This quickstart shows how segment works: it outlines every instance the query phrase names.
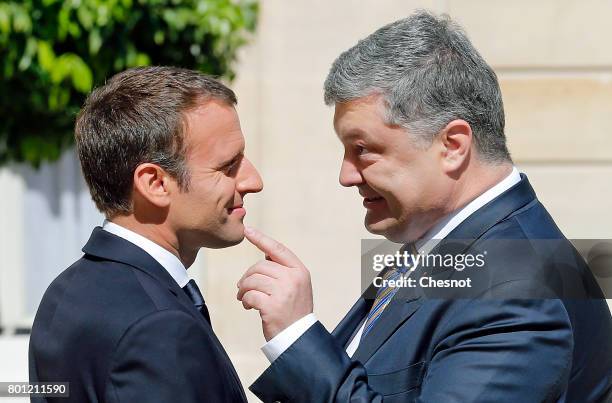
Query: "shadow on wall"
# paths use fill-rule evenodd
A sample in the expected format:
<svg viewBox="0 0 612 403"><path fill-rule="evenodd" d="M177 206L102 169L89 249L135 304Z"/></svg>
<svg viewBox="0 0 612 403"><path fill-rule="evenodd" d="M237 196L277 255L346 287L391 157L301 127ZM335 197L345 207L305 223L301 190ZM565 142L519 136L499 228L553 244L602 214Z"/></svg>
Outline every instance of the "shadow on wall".
<svg viewBox="0 0 612 403"><path fill-rule="evenodd" d="M23 165L14 166L11 171L23 178L24 190L22 199L23 209L23 221L24 280L26 284L25 309L26 314L33 316L45 290L54 278L82 255L81 249L87 240L93 228L103 222L103 217L95 207L81 173L80 165L73 149L69 149L57 162L44 164L38 169Z"/></svg>

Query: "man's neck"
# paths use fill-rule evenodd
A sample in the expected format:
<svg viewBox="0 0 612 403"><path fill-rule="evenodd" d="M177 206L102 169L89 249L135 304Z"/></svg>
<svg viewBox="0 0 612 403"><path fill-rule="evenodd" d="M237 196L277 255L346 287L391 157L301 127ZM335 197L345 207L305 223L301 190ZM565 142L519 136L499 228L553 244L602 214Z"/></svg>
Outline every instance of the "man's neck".
<svg viewBox="0 0 612 403"><path fill-rule="evenodd" d="M483 172L477 183L472 184L471 192L462 187L465 193L460 193L460 197L455 205L433 225L421 236L417 243L417 249L425 251L427 253L442 239L470 215L500 193L506 190L504 184L504 188L493 191L493 187L499 187L502 181L510 181L510 176L514 167L510 162L502 166L491 167L487 172ZM489 194L486 199L476 203L477 199L484 197L485 193ZM508 182L507 186L511 186L512 182Z"/></svg>
<svg viewBox="0 0 612 403"><path fill-rule="evenodd" d="M474 166L470 168L470 172L465 172L455 185L454 194L451 198L451 202L448 206L447 214L462 208L510 175L513 169L513 165L510 161L506 163L498 164L478 163Z"/></svg>
<svg viewBox="0 0 612 403"><path fill-rule="evenodd" d="M189 268L195 260L197 251L192 252L181 250L177 236L167 229L162 225L150 223L139 222L134 215L118 215L108 219L110 221L142 236L153 242L177 256L186 268Z"/></svg>

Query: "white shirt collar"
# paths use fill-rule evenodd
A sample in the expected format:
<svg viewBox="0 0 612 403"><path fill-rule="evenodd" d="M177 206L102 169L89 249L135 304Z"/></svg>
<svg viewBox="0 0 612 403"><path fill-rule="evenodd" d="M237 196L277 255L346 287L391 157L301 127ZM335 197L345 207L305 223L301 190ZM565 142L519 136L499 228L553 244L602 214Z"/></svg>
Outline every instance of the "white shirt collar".
<svg viewBox="0 0 612 403"><path fill-rule="evenodd" d="M171 276L181 288L185 286L189 280L186 268L179 259L179 258L164 248L152 241L139 234L107 220L105 220L103 224L102 228L107 231L128 241L141 248L157 261Z"/></svg>
<svg viewBox="0 0 612 403"><path fill-rule="evenodd" d="M512 172L505 178L463 207L453 212L444 218L427 232L416 244L417 250L422 253L427 254L443 239L462 222L479 209L501 194L515 185L521 180L520 174L516 167L513 167Z"/></svg>

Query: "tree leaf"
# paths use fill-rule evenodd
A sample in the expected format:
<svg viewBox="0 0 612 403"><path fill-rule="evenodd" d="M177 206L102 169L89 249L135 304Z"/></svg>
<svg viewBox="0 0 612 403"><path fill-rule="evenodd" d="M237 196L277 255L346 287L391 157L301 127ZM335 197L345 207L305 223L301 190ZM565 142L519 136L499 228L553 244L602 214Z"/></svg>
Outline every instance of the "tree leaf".
<svg viewBox="0 0 612 403"><path fill-rule="evenodd" d="M98 29L93 29L89 34L89 50L90 54L96 54L99 50L102 45L102 38Z"/></svg>
<svg viewBox="0 0 612 403"><path fill-rule="evenodd" d="M37 50L38 62L43 70L50 72L52 70L55 59L55 54L49 42L45 41L39 41Z"/></svg>
<svg viewBox="0 0 612 403"><path fill-rule="evenodd" d="M27 40L25 48L24 53L20 61L18 66L19 70L25 70L29 68L32 61L32 57L36 54L37 46L37 40L30 36Z"/></svg>
<svg viewBox="0 0 612 403"><path fill-rule="evenodd" d="M87 93L92 89L93 81L93 75L91 70L79 56L74 55L71 74L72 78L72 82L75 89L83 93Z"/></svg>

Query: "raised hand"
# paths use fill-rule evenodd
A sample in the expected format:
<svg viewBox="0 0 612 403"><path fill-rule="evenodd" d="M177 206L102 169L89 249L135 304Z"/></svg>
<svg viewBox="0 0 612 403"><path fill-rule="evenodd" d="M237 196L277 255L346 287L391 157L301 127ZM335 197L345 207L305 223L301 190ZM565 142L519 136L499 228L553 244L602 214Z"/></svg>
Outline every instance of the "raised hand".
<svg viewBox="0 0 612 403"><path fill-rule="evenodd" d="M252 228L245 226L244 236L254 245L265 254L266 259L256 263L249 268L238 282L238 288L237 299L241 301L245 309L255 309L259 311L262 321L262 326L265 339L268 341L295 322L313 311L313 303L310 273L296 255L281 243Z"/></svg>

